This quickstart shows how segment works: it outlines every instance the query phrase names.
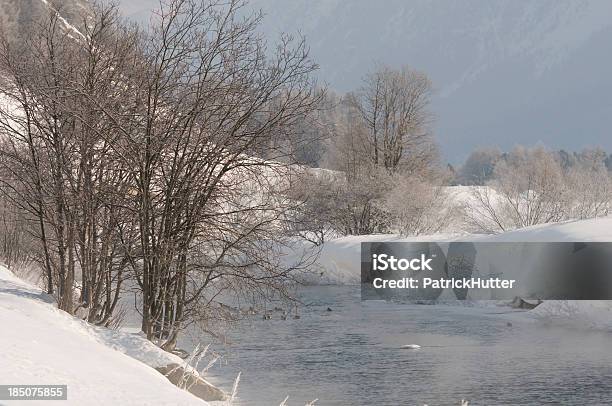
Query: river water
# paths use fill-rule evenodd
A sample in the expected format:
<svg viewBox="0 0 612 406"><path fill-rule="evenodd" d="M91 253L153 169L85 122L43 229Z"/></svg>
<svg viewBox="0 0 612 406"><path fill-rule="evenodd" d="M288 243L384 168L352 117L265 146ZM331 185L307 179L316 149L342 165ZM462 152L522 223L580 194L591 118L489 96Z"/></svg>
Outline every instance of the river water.
<svg viewBox="0 0 612 406"><path fill-rule="evenodd" d="M238 372L242 373L238 391L239 405L278 405L289 395L288 405L302 405L316 398L316 405L459 405L462 398L469 400L471 405L612 404L612 334L547 327L540 323L520 321L510 309L501 307L468 307L395 304L382 302L361 302L359 287L308 287L301 290L301 318L281 320L280 313L274 313L270 321L256 315L242 321L230 333L232 345L220 349L224 359L211 369L210 373L225 389L230 388ZM399 349L404 344L417 344L423 347L417 350Z"/></svg>

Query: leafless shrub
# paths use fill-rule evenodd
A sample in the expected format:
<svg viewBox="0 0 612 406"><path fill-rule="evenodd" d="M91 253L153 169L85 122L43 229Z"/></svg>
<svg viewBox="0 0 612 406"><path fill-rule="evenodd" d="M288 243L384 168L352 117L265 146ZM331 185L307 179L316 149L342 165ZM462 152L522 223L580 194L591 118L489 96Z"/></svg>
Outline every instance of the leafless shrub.
<svg viewBox="0 0 612 406"><path fill-rule="evenodd" d="M299 173L292 182L290 193L291 198L302 203L298 209L290 213L288 220L296 235L315 246L320 246L330 237L338 236L338 218L340 210L338 204L341 191L339 185L346 181L342 173L321 169L307 169Z"/></svg>
<svg viewBox="0 0 612 406"><path fill-rule="evenodd" d="M465 221L469 230L473 230L477 232L494 233L513 228L512 220L506 207L504 199L498 193L495 189L485 186L480 187L475 187L471 190L470 195L471 201L464 203L463 210Z"/></svg>
<svg viewBox="0 0 612 406"><path fill-rule="evenodd" d="M439 232L446 228L457 215L457 208L452 206L452 202L444 188L415 177L401 176L395 176L392 189L386 194L383 205L385 210L393 220L393 226L402 235L410 235L431 234Z"/></svg>
<svg viewBox="0 0 612 406"><path fill-rule="evenodd" d="M506 159L499 162L495 167L493 180L488 183L486 187L474 189L472 195L474 203L468 210L468 217L471 223L479 227L486 232L500 231L562 220L564 215L564 205L560 198L564 189L563 176L559 163L542 147L531 149L517 147L510 153Z"/></svg>
<svg viewBox="0 0 612 406"><path fill-rule="evenodd" d="M612 178L606 167L602 163L584 162L580 162L568 169L565 175L565 193L564 198L566 202L566 217L572 219L585 219L609 215L612 199Z"/></svg>
<svg viewBox="0 0 612 406"><path fill-rule="evenodd" d="M564 169L557 156L542 147L529 148L517 147L494 167L493 177L485 186L472 188L471 201L465 207L466 218L469 224L483 232L498 232L540 224L572 219L583 219L604 216L609 213L612 196L612 184L610 175L601 160L596 161L584 159Z"/></svg>

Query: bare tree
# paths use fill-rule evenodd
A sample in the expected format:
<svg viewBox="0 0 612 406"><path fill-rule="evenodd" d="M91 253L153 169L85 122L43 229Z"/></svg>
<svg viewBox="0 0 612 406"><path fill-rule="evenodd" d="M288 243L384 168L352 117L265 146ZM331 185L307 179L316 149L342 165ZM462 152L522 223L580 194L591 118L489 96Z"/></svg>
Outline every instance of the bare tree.
<svg viewBox="0 0 612 406"><path fill-rule="evenodd" d="M34 259L32 252L34 245L30 230L30 225L24 213L9 199L3 197L0 201L0 257L4 262L7 267L14 269L21 267L28 267Z"/></svg>
<svg viewBox="0 0 612 406"><path fill-rule="evenodd" d="M289 260L287 253L295 248L294 214L304 203L289 194L296 153L312 138L303 128L316 114L324 94L310 78L317 66L310 61L304 39L284 36L272 54L255 31L262 15L244 16L242 1L172 0L164 4L146 32L121 24L115 6L95 6L93 16L85 20L82 34L67 29L54 9L28 35L17 41L4 40L0 47L0 70L8 79L0 91L13 107L0 109L2 183L6 196L39 224L35 234L40 244L42 264L48 276L50 293L56 286L59 306L70 313L85 310L89 322L109 324L125 279L133 276L142 293L142 331L168 349L173 349L180 331L192 322L207 318L209 306L222 291L263 297L275 293L286 294L291 272L307 263L311 254L299 252Z"/></svg>
<svg viewBox="0 0 612 406"><path fill-rule="evenodd" d="M431 91L431 83L425 74L404 67L401 71L384 67L379 70L366 76L363 87L356 92L347 96L347 104L356 111L362 121L364 142L368 153L368 159L376 165L381 166L392 172L401 171L405 173L419 173L431 167L431 163L435 160L436 152L428 126L431 118L428 108Z"/></svg>
<svg viewBox="0 0 612 406"><path fill-rule="evenodd" d="M142 329L150 339L157 338L166 349L173 348L178 334L220 290L238 287L254 290L260 287L279 288L293 266L280 264L275 258L286 234L281 219L292 204L282 197L285 183L276 181L293 161L285 141L305 115L314 110L320 98L309 75L317 67L308 59L308 51L303 40L283 37L272 58L268 55L265 45L254 32L261 19L260 15L237 17L244 3L238 1L220 2L174 0L163 5L142 46L143 59L128 75L135 96L127 100L135 118L122 129L122 139L117 145L132 186L128 201L134 215L133 222L126 230L138 230L139 244L127 254L142 291Z"/></svg>
<svg viewBox="0 0 612 406"><path fill-rule="evenodd" d="M564 199L567 203L566 212L566 217L572 219L583 219L607 216L610 212L612 201L612 178L603 161L599 159L595 160L584 159L580 161L575 165L567 169L564 177L565 185Z"/></svg>
<svg viewBox="0 0 612 406"><path fill-rule="evenodd" d="M70 214L67 210L66 192L67 184L65 176L69 171L65 165L70 148L68 133L74 124L73 118L64 108L66 78L72 72L63 69L70 45L61 38L66 34L60 31L58 15L53 13L39 23L41 24L19 43L3 41L1 50L2 70L8 77L8 82L2 93L18 107L18 111L3 112L3 129L7 136L3 150L5 169L5 185L20 196L14 200L39 218L41 239L45 253L45 260L50 285L53 275L57 277L59 304L62 309L72 312L72 290L74 274L73 250L67 247L67 240L72 236ZM22 47L29 50L26 55L17 49ZM53 239L46 233L52 230ZM33 199L27 199L31 194Z"/></svg>
<svg viewBox="0 0 612 406"><path fill-rule="evenodd" d="M12 107L0 110L0 130L2 134L2 180L6 196L39 224L37 228L31 228L41 248L38 256L47 276L49 294L57 285L58 304L64 311L73 312L87 307L86 316L89 321L101 324L107 323L118 300L123 270L127 264L122 254L124 242L120 241L116 232L123 209L119 206L117 197L126 194L126 174L114 165L117 161L111 150L118 132L110 117L114 116L126 96L126 89L120 75L124 61L129 61L134 49L135 30L120 29L116 7L94 7L94 14L87 17L86 34L77 37L65 25L58 13L53 8L33 26L26 36L12 40L4 39L0 46L0 68L6 79L1 92ZM75 278L80 279L80 292L75 292Z"/></svg>
<svg viewBox="0 0 612 406"><path fill-rule="evenodd" d="M386 67L367 75L360 90L346 96L334 106L333 113L326 117L331 121L329 128L332 133L324 161L327 168L340 172L342 176L336 176L327 180L328 185L323 188L313 188L313 193L322 192L314 200L320 202L329 198L335 203L326 211L335 214L330 216L331 229L340 234L366 234L378 232L387 232L397 229L393 223L397 219L388 209L400 210L400 201L396 198L392 203L387 197L397 185L395 181L423 184L436 178L440 173L436 147L429 126L432 117L429 112L430 82L425 75L407 68L397 71ZM406 224L408 210L401 213L402 220Z"/></svg>
<svg viewBox="0 0 612 406"><path fill-rule="evenodd" d="M79 51L76 55L80 69L69 90L74 92L76 104L74 110L77 121L75 136L77 168L71 180L71 192L79 202L75 204L76 254L80 270L81 286L79 305L88 309L88 321L100 324L107 324L118 302L123 281L127 278L126 272L128 261L125 252L135 244L135 237L126 238L126 233L118 234L130 214L126 209L124 196L130 192L129 175L115 149L121 137L120 125L111 118L124 116L123 102L131 97L131 90L124 79L124 73L132 68L138 57L139 32L135 28L121 24L116 6L101 6L93 7L92 13L83 23L83 37L77 42ZM131 122L130 116L122 121Z"/></svg>
<svg viewBox="0 0 612 406"><path fill-rule="evenodd" d="M502 158L502 153L498 149L486 148L478 148L471 153L460 169L457 179L457 182L464 185L483 185L489 181L490 181L494 173L495 164Z"/></svg>

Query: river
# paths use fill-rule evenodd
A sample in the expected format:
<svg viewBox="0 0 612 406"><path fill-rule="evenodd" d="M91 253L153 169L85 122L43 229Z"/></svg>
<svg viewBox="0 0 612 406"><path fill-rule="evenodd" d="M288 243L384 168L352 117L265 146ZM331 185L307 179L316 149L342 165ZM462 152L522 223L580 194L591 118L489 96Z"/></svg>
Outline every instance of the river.
<svg viewBox="0 0 612 406"><path fill-rule="evenodd" d="M612 333L546 327L542 323L523 321L508 308L397 304L382 302L361 302L359 287L320 286L303 288L299 295L305 305L300 308L300 319L281 320L281 313L274 313L271 320L264 320L260 314L243 320L230 332L231 346L218 348L224 357L209 372L224 388L230 388L238 372L242 374L238 389L239 405L267 406L278 405L289 395L288 405L302 405L316 398L316 405L459 405L462 398L469 400L471 405L608 404L612 403ZM399 349L404 344L417 344L423 347L417 350Z"/></svg>

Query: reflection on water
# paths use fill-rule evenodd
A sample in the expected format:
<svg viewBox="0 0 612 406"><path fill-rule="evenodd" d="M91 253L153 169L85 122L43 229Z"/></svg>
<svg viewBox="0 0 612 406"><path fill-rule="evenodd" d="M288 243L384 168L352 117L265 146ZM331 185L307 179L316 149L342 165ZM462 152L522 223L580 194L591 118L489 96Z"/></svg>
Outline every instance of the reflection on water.
<svg viewBox="0 0 612 406"><path fill-rule="evenodd" d="M270 320L262 320L260 315L242 322L230 335L234 345L222 350L225 360L210 371L225 388L230 388L237 373L242 372L238 393L243 405L277 405L288 395L290 405L301 405L318 397L317 405L458 405L461 398L470 399L470 405L601 404L612 403L612 335L608 333L582 332L544 327L535 323L509 323L497 313L508 311L502 308L477 308L392 304L381 302L360 302L359 287L310 287L302 290L302 301L310 306L302 308L300 320L281 320L278 313ZM421 350L400 350L400 345L420 344Z"/></svg>

